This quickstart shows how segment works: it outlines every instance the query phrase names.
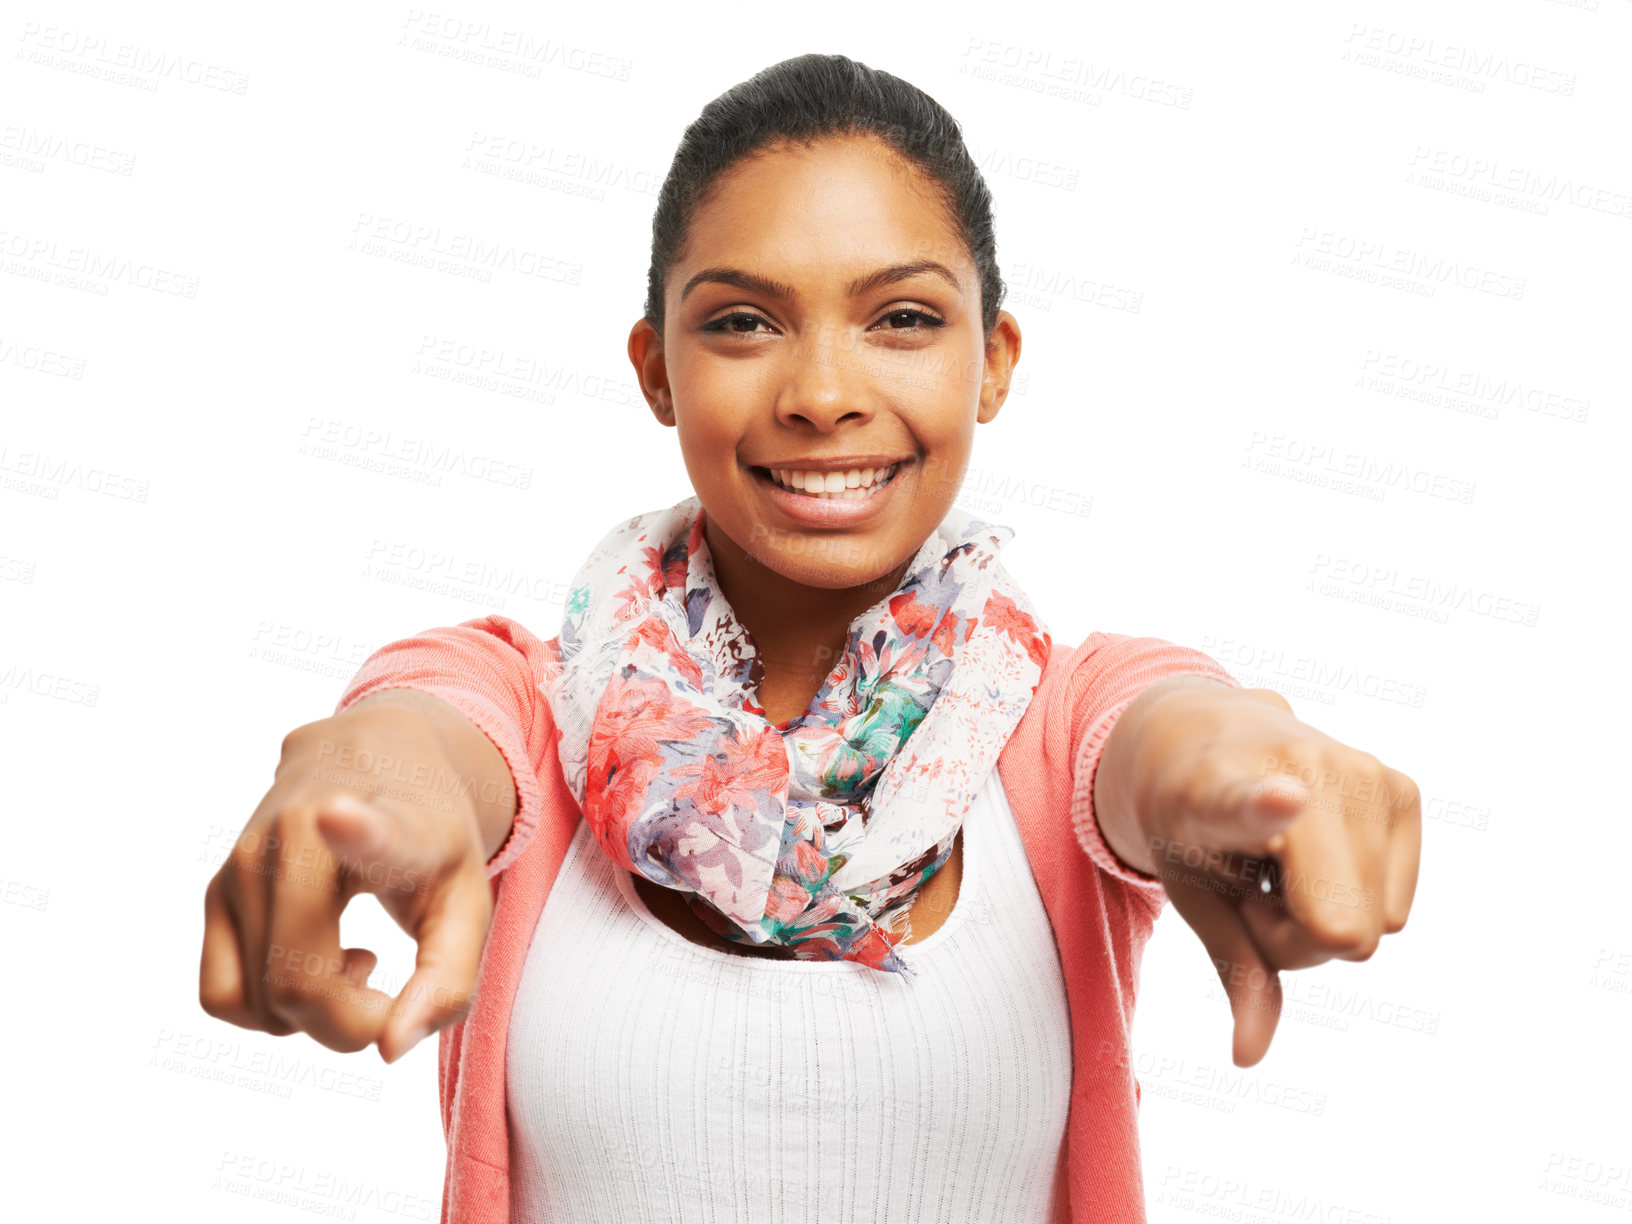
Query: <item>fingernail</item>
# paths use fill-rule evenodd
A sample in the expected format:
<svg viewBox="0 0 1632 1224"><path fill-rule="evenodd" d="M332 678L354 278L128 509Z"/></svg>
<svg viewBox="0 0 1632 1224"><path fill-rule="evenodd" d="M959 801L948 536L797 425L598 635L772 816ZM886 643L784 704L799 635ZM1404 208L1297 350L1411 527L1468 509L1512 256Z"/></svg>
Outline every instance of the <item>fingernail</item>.
<svg viewBox="0 0 1632 1224"><path fill-rule="evenodd" d="M1306 792L1298 783L1277 779L1269 779L1259 782L1254 786L1251 796L1252 801L1268 800L1272 802L1303 804L1306 798Z"/></svg>

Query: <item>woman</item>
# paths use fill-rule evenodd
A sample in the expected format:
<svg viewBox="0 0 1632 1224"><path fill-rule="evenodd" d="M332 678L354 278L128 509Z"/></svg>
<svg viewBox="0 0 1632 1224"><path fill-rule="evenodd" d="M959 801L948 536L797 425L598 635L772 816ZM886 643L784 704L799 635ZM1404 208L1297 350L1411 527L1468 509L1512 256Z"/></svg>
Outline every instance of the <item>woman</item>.
<svg viewBox="0 0 1632 1224"><path fill-rule="evenodd" d="M448 1219L1143 1220L1129 1038L1140 952L1167 898L1206 944L1233 1002L1238 1064L1262 1057L1280 1004L1277 970L1370 955L1410 910L1420 838L1416 788L1406 776L1300 722L1276 693L1243 689L1207 655L1153 639L1096 633L1075 650L1060 648L997 557L1010 534L953 507L977 426L999 413L1021 348L1017 321L1002 309L989 195L951 117L921 90L844 57L807 55L774 66L715 100L686 132L657 206L647 304L627 348L653 415L676 432L695 496L615 525L575 575L559 635L546 641L501 615L391 643L366 662L331 716L290 732L275 783L207 893L200 999L209 1014L280 1035L302 1030L339 1051L377 1043L387 1061L439 1030ZM372 891L418 943L417 971L396 998L366 985L374 954L338 946L338 913L356 892Z"/></svg>

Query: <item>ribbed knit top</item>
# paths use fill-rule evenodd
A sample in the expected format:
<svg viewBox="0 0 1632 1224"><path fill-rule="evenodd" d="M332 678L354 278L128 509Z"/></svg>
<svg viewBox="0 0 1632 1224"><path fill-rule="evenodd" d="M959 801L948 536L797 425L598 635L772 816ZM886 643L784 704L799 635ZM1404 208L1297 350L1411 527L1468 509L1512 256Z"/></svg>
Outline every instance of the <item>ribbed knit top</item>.
<svg viewBox="0 0 1632 1224"><path fill-rule="evenodd" d="M580 821L532 936L510 1018L505 1077L511 1140L511 1219L516 1222L707 1221L722 1224L785 1224L970 1221L1043 1224L1051 1218L1072 1087L1071 1019L1057 947L1013 814L995 770L964 818L963 874L953 911L933 934L900 950L918 976L888 974L854 963L755 958L695 944L659 921Z"/></svg>

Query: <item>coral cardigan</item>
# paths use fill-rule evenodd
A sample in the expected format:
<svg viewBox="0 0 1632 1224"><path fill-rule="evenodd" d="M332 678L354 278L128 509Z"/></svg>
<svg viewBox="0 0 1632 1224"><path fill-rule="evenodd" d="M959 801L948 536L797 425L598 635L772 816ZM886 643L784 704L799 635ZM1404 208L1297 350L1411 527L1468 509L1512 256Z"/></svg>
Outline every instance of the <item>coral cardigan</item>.
<svg viewBox="0 0 1632 1224"><path fill-rule="evenodd" d="M1103 840L1092 806L1094 773L1104 744L1120 712L1149 684L1174 675L1198 675L1239 686L1216 661L1198 651L1153 638L1094 632L1076 649L1054 645L1038 691L999 757L998 766L1059 951L1072 1023L1073 1076L1062 1166L1065 1185L1055 1184L1057 1224L1144 1224L1145 1214L1137 1128L1138 1089L1128 1043L1142 952L1166 896L1160 882L1121 863ZM509 1143L505 1069L510 1013L537 920L582 814L559 770L552 713L537 686L559 670L558 639L540 640L513 619L495 614L390 643L365 660L336 707L336 713L381 688L409 688L430 692L464 712L500 750L513 775L518 805L511 834L487 866L496 906L481 960L476 1000L466 1018L439 1034L439 1096L448 1149L442 1205L443 1224L503 1224L510 1214Z"/></svg>

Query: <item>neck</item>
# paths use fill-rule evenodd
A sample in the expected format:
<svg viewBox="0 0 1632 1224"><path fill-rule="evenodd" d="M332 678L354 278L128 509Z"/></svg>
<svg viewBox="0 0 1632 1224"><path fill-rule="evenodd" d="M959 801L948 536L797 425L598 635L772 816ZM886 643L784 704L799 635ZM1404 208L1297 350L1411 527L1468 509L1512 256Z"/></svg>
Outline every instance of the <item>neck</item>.
<svg viewBox="0 0 1632 1224"><path fill-rule="evenodd" d="M797 683L813 678L812 695L843 653L849 627L854 619L896 588L905 577L911 555L878 579L857 586L834 588L812 587L780 574L746 553L705 514L704 534L720 588L754 644L764 664L767 682Z"/></svg>

